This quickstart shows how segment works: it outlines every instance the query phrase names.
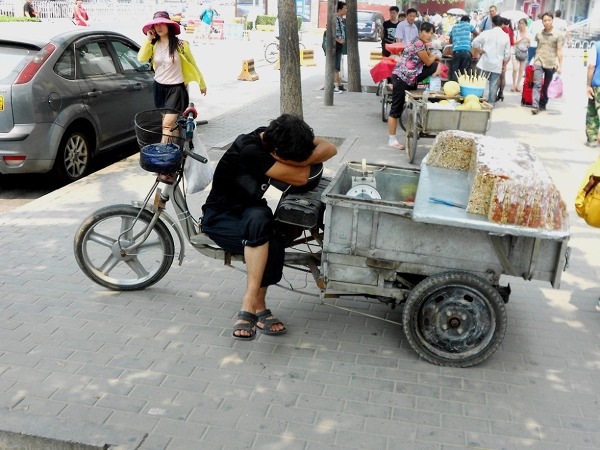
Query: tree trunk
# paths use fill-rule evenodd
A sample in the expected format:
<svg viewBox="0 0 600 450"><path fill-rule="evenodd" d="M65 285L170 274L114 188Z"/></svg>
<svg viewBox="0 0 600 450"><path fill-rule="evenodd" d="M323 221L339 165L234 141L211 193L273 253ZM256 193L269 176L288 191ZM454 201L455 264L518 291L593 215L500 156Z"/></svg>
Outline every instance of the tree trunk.
<svg viewBox="0 0 600 450"><path fill-rule="evenodd" d="M278 0L278 8L280 49L280 114L288 113L303 118L301 79L300 65L298 25L296 15L296 5L294 0Z"/></svg>
<svg viewBox="0 0 600 450"><path fill-rule="evenodd" d="M337 0L328 0L327 26L326 37L326 62L324 82L324 106L333 106L334 102L333 101L334 94L333 89L334 81L335 59L335 16L337 12Z"/></svg>
<svg viewBox="0 0 600 450"><path fill-rule="evenodd" d="M360 60L358 46L357 15L357 0L347 0L346 33L348 68L348 90L352 92L361 92L361 77Z"/></svg>

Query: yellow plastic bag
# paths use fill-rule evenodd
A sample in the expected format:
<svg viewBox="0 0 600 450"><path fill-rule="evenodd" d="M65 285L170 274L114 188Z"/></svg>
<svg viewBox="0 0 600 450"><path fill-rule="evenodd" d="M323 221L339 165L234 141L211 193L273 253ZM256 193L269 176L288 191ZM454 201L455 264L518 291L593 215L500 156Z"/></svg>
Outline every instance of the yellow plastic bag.
<svg viewBox="0 0 600 450"><path fill-rule="evenodd" d="M596 227L600 227L600 159L589 167L578 192L575 202L575 207L577 214L585 220L587 224Z"/></svg>

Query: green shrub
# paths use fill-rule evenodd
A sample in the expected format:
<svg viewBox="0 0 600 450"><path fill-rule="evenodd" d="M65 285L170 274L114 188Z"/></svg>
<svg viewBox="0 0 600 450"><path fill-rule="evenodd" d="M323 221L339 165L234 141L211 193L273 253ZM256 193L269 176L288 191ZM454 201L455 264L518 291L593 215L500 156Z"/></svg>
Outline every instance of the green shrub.
<svg viewBox="0 0 600 450"><path fill-rule="evenodd" d="M267 25L274 26L277 16L263 15L258 15L256 19L256 25Z"/></svg>
<svg viewBox="0 0 600 450"><path fill-rule="evenodd" d="M40 22L40 18L31 18L23 16L18 17L4 16L0 16L0 22Z"/></svg>

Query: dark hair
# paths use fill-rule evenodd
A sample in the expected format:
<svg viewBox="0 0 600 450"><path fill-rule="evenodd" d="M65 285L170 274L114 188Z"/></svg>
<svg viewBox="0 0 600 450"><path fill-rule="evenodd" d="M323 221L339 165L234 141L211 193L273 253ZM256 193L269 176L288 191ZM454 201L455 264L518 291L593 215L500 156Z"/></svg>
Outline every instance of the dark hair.
<svg viewBox="0 0 600 450"><path fill-rule="evenodd" d="M542 14L542 20L543 18L543 17L547 16L553 19L554 17L552 13L546 12Z"/></svg>
<svg viewBox="0 0 600 450"><path fill-rule="evenodd" d="M339 11L343 9L346 4L346 3L342 1L338 1L337 6L337 11Z"/></svg>
<svg viewBox="0 0 600 450"><path fill-rule="evenodd" d="M394 11L398 12L400 11L398 6L391 6L389 9L390 12Z"/></svg>
<svg viewBox="0 0 600 450"><path fill-rule="evenodd" d="M269 151L284 159L298 162L305 161L312 153L314 149L314 134L312 129L299 117L288 114L283 114L276 119L272 120L266 129L263 135L263 141Z"/></svg>
<svg viewBox="0 0 600 450"><path fill-rule="evenodd" d="M470 17L467 15L463 15L460 20L462 22L470 22Z"/></svg>
<svg viewBox="0 0 600 450"><path fill-rule="evenodd" d="M406 13L402 12L400 12L399 15L399 17L406 17Z"/></svg>
<svg viewBox="0 0 600 450"><path fill-rule="evenodd" d="M420 31L428 32L436 30L433 24L429 22L423 22L420 27Z"/></svg>
<svg viewBox="0 0 600 450"><path fill-rule="evenodd" d="M174 59L174 55L177 50L179 43L179 39L175 33L175 28L171 25L167 24L168 36L169 43L168 45L169 51L169 55L173 61ZM157 33L151 42L153 46L160 38Z"/></svg>
<svg viewBox="0 0 600 450"><path fill-rule="evenodd" d="M554 16L560 18L562 14L561 10L556 10L554 14Z"/></svg>
<svg viewBox="0 0 600 450"><path fill-rule="evenodd" d="M504 18L498 15L497 15L492 18L492 22L494 26L502 26L504 23Z"/></svg>
<svg viewBox="0 0 600 450"><path fill-rule="evenodd" d="M413 13L418 14L418 13L417 9L413 8L409 8L408 10L407 8L406 15L407 15L411 13Z"/></svg>

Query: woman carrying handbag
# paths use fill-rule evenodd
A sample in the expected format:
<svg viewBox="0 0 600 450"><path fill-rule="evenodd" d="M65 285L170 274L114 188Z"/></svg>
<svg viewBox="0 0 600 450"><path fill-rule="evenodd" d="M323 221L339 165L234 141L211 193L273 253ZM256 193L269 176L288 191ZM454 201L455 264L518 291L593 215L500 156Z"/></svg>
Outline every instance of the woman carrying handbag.
<svg viewBox="0 0 600 450"><path fill-rule="evenodd" d="M522 80L526 63L527 62L530 43L530 38L527 25L527 22L524 18L519 20L517 33L515 38L513 67L511 92L521 92Z"/></svg>

